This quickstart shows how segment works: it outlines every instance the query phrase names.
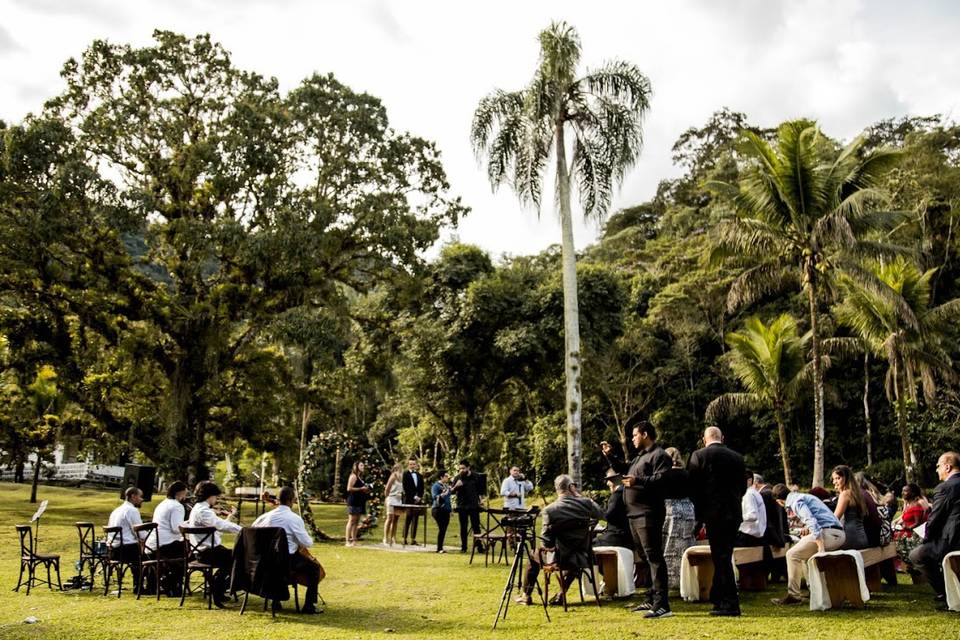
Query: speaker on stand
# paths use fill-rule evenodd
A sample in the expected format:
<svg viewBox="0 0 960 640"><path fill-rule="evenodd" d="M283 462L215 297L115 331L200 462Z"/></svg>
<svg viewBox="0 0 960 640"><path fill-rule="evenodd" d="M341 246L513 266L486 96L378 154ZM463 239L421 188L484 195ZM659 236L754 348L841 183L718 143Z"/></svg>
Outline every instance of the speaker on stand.
<svg viewBox="0 0 960 640"><path fill-rule="evenodd" d="M135 486L139 488L142 492L144 501L151 501L154 488L156 469L154 466L127 463L125 467L121 492L125 491L128 487Z"/></svg>

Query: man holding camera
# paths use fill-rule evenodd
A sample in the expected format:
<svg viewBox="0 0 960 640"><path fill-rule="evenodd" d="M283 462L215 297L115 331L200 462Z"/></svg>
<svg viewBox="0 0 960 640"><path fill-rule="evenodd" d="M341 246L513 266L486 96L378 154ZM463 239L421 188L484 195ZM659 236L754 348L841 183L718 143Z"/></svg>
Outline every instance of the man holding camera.
<svg viewBox="0 0 960 640"><path fill-rule="evenodd" d="M653 579L653 586L647 591L647 601L634 608L634 612L645 612L644 618L657 619L672 616L668 599L667 567L663 555L663 527L666 514L665 504L661 487L664 475L672 470L673 460L656 441L656 430L652 425L634 416L625 426L632 431L632 442L639 454L629 463L617 457L610 443L601 442L601 450L613 469L623 475L624 495L631 532L637 547L642 550L647 559Z"/></svg>
<svg viewBox="0 0 960 640"><path fill-rule="evenodd" d="M500 492L504 499L504 509L526 509L525 496L533 490L533 484L523 476L519 467L514 466L510 470L510 475L503 480Z"/></svg>
<svg viewBox="0 0 960 640"><path fill-rule="evenodd" d="M560 475L554 480L558 498L543 510L542 531L543 547L530 554L529 562L524 579L523 594L514 599L519 603L526 605L532 604L532 592L543 563L550 562L551 558L545 558L545 549L555 549L555 555L552 559L563 571L563 593L567 590L578 574L578 568L590 568L589 542L584 534L591 520L601 520L605 514L603 509L589 498L581 496L569 475ZM559 594L551 603L556 604L562 602L563 595Z"/></svg>

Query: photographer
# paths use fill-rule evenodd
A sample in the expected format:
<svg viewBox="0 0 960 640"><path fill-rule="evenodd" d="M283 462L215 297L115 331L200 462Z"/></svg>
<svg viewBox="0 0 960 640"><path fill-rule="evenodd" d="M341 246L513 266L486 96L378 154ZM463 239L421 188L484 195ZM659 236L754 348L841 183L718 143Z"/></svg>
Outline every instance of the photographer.
<svg viewBox="0 0 960 640"><path fill-rule="evenodd" d="M526 509L525 496L533 490L533 484L523 476L519 467L514 466L510 470L510 475L504 479L501 485L500 493L504 500L504 509Z"/></svg>
<svg viewBox="0 0 960 640"><path fill-rule="evenodd" d="M564 594L577 576L577 569L590 567L589 546L584 534L585 530L591 520L599 520L604 518L604 510L592 500L581 496L568 475L560 475L555 480L555 488L558 495L557 499L543 510L542 538L544 546L531 554L524 581L523 595L517 597L516 602L526 605L532 604L532 592L543 563L552 561L543 557L546 548L555 548L555 557L551 560L565 570L562 584ZM562 601L563 594L559 594L550 602L556 604Z"/></svg>

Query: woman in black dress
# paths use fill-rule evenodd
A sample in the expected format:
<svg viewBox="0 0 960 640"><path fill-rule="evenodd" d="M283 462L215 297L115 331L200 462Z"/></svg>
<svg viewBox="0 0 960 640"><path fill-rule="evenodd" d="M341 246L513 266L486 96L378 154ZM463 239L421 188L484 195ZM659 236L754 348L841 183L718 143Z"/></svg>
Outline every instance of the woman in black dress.
<svg viewBox="0 0 960 640"><path fill-rule="evenodd" d="M346 527L346 547L356 546L360 518L365 512L365 506L370 490L362 478L364 463L359 461L354 463L347 484L347 501L348 519Z"/></svg>

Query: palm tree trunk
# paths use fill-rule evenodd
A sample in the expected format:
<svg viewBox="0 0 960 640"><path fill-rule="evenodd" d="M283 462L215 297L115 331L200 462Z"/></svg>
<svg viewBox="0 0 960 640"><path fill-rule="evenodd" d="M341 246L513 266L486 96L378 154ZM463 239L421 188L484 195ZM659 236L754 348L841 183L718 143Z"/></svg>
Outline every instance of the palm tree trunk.
<svg viewBox="0 0 960 640"><path fill-rule="evenodd" d="M906 414L906 403L904 397L904 392L901 387L899 375L894 374L896 412L897 414L897 424L901 439L902 451L904 468L907 482L915 482L916 480L914 471L913 458L907 425Z"/></svg>
<svg viewBox="0 0 960 640"><path fill-rule="evenodd" d="M872 429L871 417L869 407L869 383L870 379L869 372L869 352L865 351L864 358L864 382L863 403L866 433L867 467L873 466Z"/></svg>
<svg viewBox="0 0 960 640"><path fill-rule="evenodd" d="M556 127L557 185L562 234L562 274L564 301L565 371L565 406L567 422L567 444L568 472L576 485L581 486L582 443L581 436L581 394L580 387L581 365L576 259L573 231L569 177L566 161L563 123L559 122Z"/></svg>
<svg viewBox="0 0 960 640"><path fill-rule="evenodd" d="M778 411L774 411L774 416L777 424L780 447L780 451L784 475L784 481L787 486L791 486L793 483L792 472L790 464L787 442L787 433L782 414Z"/></svg>
<svg viewBox="0 0 960 640"><path fill-rule="evenodd" d="M807 287L811 328L811 335L813 363L814 404L815 422L814 445L814 458L812 487L822 487L824 483L824 440L825 434L823 377L818 326L817 289L817 273L812 260L808 260L806 266Z"/></svg>

